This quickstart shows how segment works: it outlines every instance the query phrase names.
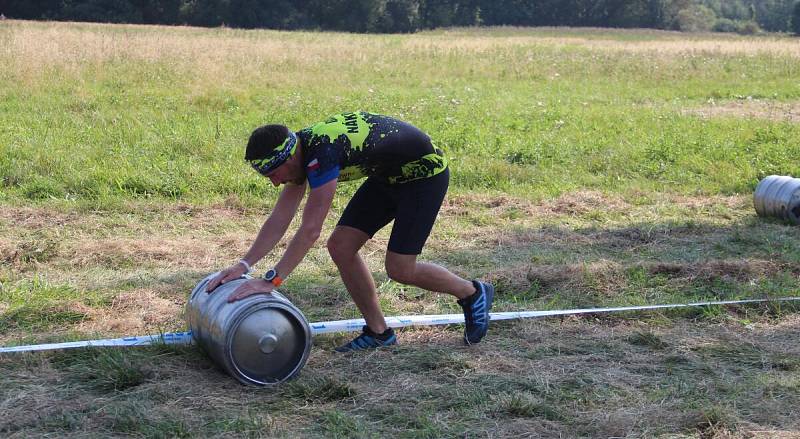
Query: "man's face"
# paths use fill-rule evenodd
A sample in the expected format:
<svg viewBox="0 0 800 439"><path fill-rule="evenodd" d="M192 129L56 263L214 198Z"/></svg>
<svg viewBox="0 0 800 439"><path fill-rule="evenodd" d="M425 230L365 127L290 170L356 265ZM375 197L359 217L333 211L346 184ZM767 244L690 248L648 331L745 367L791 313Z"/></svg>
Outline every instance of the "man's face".
<svg viewBox="0 0 800 439"><path fill-rule="evenodd" d="M275 187L288 183L296 185L300 185L305 182L306 176L303 171L301 162L297 154L294 154L283 164L271 172L266 175Z"/></svg>

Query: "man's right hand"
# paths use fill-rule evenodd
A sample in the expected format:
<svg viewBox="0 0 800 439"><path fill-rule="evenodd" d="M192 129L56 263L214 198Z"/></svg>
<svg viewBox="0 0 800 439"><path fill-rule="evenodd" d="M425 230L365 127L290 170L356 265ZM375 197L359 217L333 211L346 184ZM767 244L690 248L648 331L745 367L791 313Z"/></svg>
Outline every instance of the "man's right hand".
<svg viewBox="0 0 800 439"><path fill-rule="evenodd" d="M248 271L242 263L238 263L231 266L222 271L207 284L206 288L206 292L210 294L220 285L230 281L240 279Z"/></svg>

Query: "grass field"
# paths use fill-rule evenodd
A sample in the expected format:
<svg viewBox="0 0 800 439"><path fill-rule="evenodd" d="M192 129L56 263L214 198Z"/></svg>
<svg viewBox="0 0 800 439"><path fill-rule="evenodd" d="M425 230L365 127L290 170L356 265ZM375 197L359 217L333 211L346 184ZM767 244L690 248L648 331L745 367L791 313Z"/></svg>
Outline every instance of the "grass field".
<svg viewBox="0 0 800 439"><path fill-rule="evenodd" d="M743 37L728 35L586 29L459 29L390 36L4 21L0 28L0 346L183 330L182 308L190 290L202 277L242 257L278 192L243 163L243 147L252 128L275 121L297 129L337 112L360 109L401 117L425 129L452 158L452 187L422 259L444 264L462 276L489 279L498 286L495 310L547 309L800 295L800 235L798 228L754 216L751 193L762 176L800 174L800 40L777 36ZM398 347L366 354L334 355L331 348L352 335L317 337L309 363L297 379L273 390L244 388L223 374L195 348L100 349L0 356L0 435L7 437L719 437L800 437L800 314L796 305L748 306L497 323L480 346L460 345L461 326L402 330ZM358 317L322 244L315 247L282 289L311 321ZM454 300L389 281L381 267L388 234L382 231L364 250L387 314L458 312ZM357 184L342 184L325 231L329 232ZM257 266L264 270L279 256L273 255Z"/></svg>

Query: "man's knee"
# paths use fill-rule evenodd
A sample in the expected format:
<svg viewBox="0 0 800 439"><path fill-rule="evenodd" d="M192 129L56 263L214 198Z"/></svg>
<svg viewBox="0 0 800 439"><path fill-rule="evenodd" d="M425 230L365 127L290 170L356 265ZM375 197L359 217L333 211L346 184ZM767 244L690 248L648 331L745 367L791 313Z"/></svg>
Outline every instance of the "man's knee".
<svg viewBox="0 0 800 439"><path fill-rule="evenodd" d="M360 247L360 246L356 240L348 238L345 234L334 232L329 238L327 242L327 249L331 257L334 261L348 259L357 253Z"/></svg>
<svg viewBox="0 0 800 439"><path fill-rule="evenodd" d="M387 258L385 265L386 271L389 278L397 282L404 284L413 284L415 277L416 262L401 261Z"/></svg>
<svg viewBox="0 0 800 439"><path fill-rule="evenodd" d="M345 243L343 239L334 233L329 238L327 241L327 249L331 257L335 261L343 257L345 253Z"/></svg>

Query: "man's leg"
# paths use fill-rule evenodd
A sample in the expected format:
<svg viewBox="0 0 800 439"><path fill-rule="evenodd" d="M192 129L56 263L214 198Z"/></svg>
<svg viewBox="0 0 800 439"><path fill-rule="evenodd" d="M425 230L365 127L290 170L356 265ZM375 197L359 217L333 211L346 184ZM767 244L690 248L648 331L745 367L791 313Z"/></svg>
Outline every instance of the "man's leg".
<svg viewBox="0 0 800 439"><path fill-rule="evenodd" d="M470 282L459 277L443 267L434 264L417 262L417 256L421 253L438 214L448 186L449 172L446 170L438 175L425 179L400 185L395 188L399 201L389 242L386 260L386 267L389 277L401 283L413 285L432 291L448 293L457 297L465 316L465 332L464 339L467 344L478 343L485 335L488 329L492 304L494 296L494 287L489 283L476 280Z"/></svg>
<svg viewBox="0 0 800 439"><path fill-rule="evenodd" d="M398 282L415 286L431 291L447 293L456 296L465 316L465 330L464 339L466 344L478 343L485 335L488 329L490 312L494 295L494 287L489 283L478 281L468 281L457 276L445 268L431 263L421 263L416 261L417 256L387 251L386 266L388 277Z"/></svg>
<svg viewBox="0 0 800 439"><path fill-rule="evenodd" d="M376 333L381 334L388 328L379 305L375 283L370 271L358 252L364 244L371 237L366 233L353 227L338 225L328 240L327 247L329 252L340 273L343 281L354 302L364 317L368 327Z"/></svg>
<svg viewBox="0 0 800 439"><path fill-rule="evenodd" d="M417 262L417 255L400 254L388 250L385 263L388 277L400 283L411 285L430 291L447 293L461 299L471 296L476 290L472 282L459 277L443 267L432 263Z"/></svg>

